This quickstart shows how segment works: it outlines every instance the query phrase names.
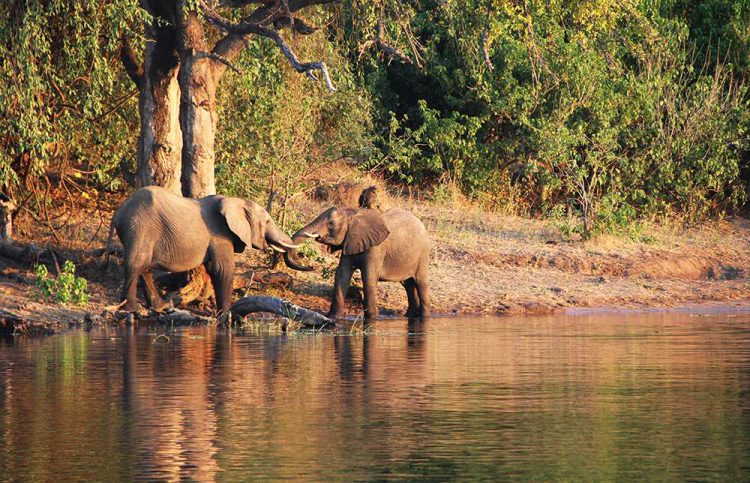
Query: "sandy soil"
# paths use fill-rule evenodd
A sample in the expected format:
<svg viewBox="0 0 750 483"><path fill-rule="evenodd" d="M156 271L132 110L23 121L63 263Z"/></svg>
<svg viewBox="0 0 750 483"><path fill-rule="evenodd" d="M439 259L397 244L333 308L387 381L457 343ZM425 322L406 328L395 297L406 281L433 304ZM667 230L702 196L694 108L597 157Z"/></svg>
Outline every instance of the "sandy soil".
<svg viewBox="0 0 750 483"><path fill-rule="evenodd" d="M386 205L410 209L423 220L432 238L431 287L433 310L436 314L507 314L546 313L570 307L672 307L695 303L743 301L750 298L750 222L742 217L691 228L647 227L648 244L620 237L602 237L589 242L565 239L552 222L504 216L464 204L461 208L388 196ZM0 257L0 308L52 329L79 323L87 313L97 314L118 300L120 278L118 265L105 270L100 259L83 256L82 251L104 246L110 216L119 199L111 197L103 207L83 209L78 217L56 235L67 242L58 244L42 226L32 222L19 229L17 240L45 245L47 240L78 261L80 273L88 279L92 299L88 308L63 307L39 301L33 274L28 264ZM320 252L312 263L318 270L309 273L293 272L282 266L270 269L270 255L252 251L238 255L237 284L246 286L236 293L265 294L281 296L303 306L324 311L328 308L336 259ZM297 199L288 218L303 222L334 204L355 204L359 191L371 181L329 185ZM385 315L399 315L406 309L406 298L400 283L380 283L380 308ZM361 313L361 290L351 289L349 316ZM282 270L290 275L264 284L264 276ZM362 285L356 275L355 284Z"/></svg>

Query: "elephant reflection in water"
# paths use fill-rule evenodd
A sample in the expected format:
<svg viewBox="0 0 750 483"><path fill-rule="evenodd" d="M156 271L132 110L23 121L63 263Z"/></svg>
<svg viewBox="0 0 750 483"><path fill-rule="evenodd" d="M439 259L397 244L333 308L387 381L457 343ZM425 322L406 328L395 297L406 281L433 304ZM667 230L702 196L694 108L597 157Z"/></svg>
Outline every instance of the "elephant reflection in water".
<svg viewBox="0 0 750 483"><path fill-rule="evenodd" d="M223 350L211 328L203 328L199 337L180 342L179 353L171 350L155 350L151 338L137 338L132 333L127 336L123 368L123 397L125 401L125 424L129 425L126 431L137 454L138 474L146 478L172 481L185 479L203 481L216 479L219 468L217 461L218 420L213 393L219 385L213 377L213 366Z"/></svg>

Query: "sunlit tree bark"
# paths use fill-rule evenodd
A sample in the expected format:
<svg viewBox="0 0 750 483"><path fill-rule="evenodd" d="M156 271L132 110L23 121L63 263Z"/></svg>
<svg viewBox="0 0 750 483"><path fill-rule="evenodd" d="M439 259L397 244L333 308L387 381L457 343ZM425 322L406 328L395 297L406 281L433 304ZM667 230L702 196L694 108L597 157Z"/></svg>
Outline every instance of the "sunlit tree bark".
<svg viewBox="0 0 750 483"><path fill-rule="evenodd" d="M280 0L273 2L219 2L220 7L241 8L255 4L256 8L238 24L227 21L205 3L183 0L161 1L142 0L141 5L151 17L146 23L146 42L143 62L139 63L128 43L124 41L121 54L124 66L140 91L141 132L139 136L137 186L160 185L189 197L202 197L216 193L214 174L215 155L214 146L217 126L216 95L221 78L227 68L240 72L231 62L239 55L250 35L260 35L272 39L296 70L315 79L314 71L319 71L330 90L334 89L324 62L301 62L278 31L285 28L303 36L316 30L293 14L302 8L328 3L332 0ZM210 25L225 35L209 46L205 29Z"/></svg>

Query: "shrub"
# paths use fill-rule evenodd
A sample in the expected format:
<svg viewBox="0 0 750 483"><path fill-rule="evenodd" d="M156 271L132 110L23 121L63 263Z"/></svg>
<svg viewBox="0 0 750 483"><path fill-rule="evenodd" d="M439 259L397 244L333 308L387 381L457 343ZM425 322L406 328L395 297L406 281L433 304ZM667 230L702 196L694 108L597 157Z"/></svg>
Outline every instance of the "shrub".
<svg viewBox="0 0 750 483"><path fill-rule="evenodd" d="M87 283L86 279L75 275L76 267L72 261L66 260L60 274L56 279L51 279L45 265L40 264L35 267L36 277L36 286L39 291L42 298L46 300L53 300L58 303L65 304L71 303L76 305L87 306L89 301L89 295L87 289Z"/></svg>

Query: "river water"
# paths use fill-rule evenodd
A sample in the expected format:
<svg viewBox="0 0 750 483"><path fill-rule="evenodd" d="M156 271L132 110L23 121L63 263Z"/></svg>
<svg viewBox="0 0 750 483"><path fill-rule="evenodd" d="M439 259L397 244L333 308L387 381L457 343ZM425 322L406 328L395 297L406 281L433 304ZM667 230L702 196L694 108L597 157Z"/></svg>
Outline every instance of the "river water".
<svg viewBox="0 0 750 483"><path fill-rule="evenodd" d="M697 479L750 480L750 315L673 314L561 316L526 318L438 318L416 325L399 320L377 322L367 335L233 333L206 327L167 331L163 328L82 330L43 339L17 339L0 343L0 479L68 480L197 479L289 478L298 479L522 479L545 480Z"/></svg>

